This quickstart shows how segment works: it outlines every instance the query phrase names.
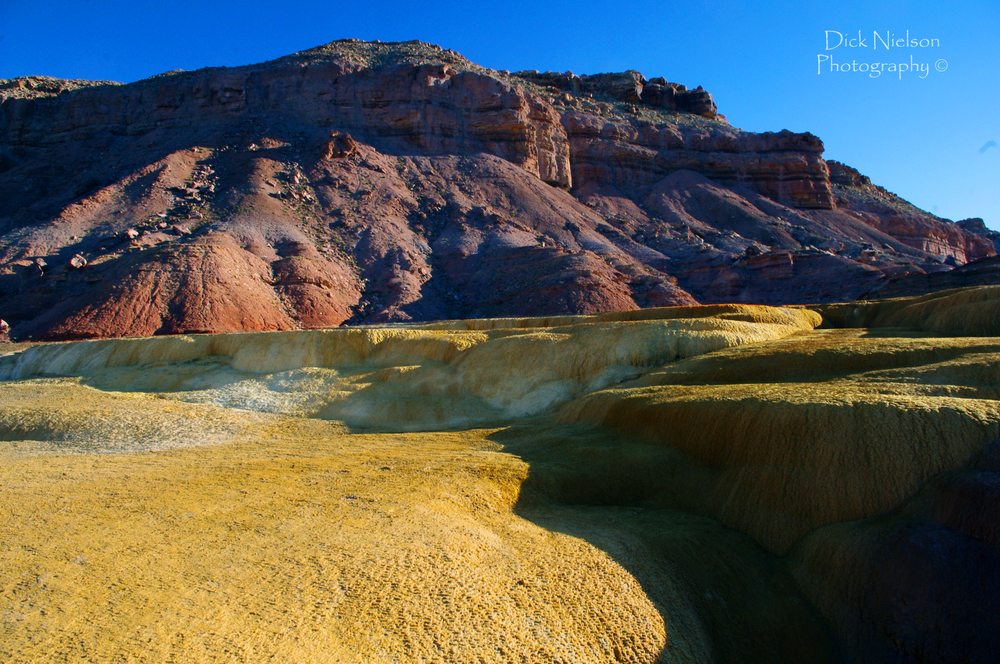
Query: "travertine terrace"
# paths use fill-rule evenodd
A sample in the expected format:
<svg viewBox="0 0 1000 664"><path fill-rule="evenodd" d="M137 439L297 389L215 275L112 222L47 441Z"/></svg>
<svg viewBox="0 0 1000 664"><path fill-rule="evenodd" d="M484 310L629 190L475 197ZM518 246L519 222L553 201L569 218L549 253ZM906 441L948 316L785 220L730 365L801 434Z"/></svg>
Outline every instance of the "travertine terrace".
<svg viewBox="0 0 1000 664"><path fill-rule="evenodd" d="M4 661L595 662L986 662L995 654L1000 582L997 527L1000 418L1000 288L982 287L917 298L803 308L730 305L667 308L562 317L473 320L371 328L175 336L19 346L0 356L0 656Z"/></svg>

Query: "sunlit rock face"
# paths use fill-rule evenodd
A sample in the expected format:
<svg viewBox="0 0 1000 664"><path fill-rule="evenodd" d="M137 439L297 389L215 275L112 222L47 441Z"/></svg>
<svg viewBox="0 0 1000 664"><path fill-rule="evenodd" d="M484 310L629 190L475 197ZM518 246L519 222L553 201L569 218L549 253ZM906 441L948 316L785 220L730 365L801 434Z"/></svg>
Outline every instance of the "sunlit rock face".
<svg viewBox="0 0 1000 664"><path fill-rule="evenodd" d="M810 133L742 131L724 121L707 91L629 72L588 76L488 70L446 49L418 42L384 44L344 40L261 64L170 73L126 85L32 77L0 82L0 312L14 339L63 340L169 334L305 329L463 318L547 316L707 303L799 304L851 300L904 275L929 276L997 253L985 227L936 218L873 184L848 166L823 160L823 141Z"/></svg>
<svg viewBox="0 0 1000 664"><path fill-rule="evenodd" d="M7 661L135 657L141 659L347 661L780 661L847 662L989 661L996 649L995 621L1000 417L1000 287L983 287L909 299L803 308L721 305L536 318L484 319L372 328L176 336L0 347L0 542L1 653Z"/></svg>

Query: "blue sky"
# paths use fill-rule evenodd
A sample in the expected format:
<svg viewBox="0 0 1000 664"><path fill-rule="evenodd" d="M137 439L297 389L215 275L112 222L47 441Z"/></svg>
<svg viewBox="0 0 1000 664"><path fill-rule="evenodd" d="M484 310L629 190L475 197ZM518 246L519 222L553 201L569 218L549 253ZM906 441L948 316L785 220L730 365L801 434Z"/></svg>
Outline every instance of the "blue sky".
<svg viewBox="0 0 1000 664"><path fill-rule="evenodd" d="M232 1L0 0L0 79L30 74L129 82L169 70L260 62L341 38L390 41L419 39L454 49L479 64L498 69L536 69L593 73L631 69L712 92L720 109L734 125L752 131L779 130L810 131L825 140L826 156L855 166L876 183L945 218L983 217L989 226L1000 231L1000 146L981 149L1000 138L1000 0L973 0L961 3L887 1L820 3L723 0L578 2L394 2ZM872 63L912 63L914 69L872 75ZM906 37L907 32L919 45L884 47L884 42ZM921 48L920 39L939 41Z"/></svg>

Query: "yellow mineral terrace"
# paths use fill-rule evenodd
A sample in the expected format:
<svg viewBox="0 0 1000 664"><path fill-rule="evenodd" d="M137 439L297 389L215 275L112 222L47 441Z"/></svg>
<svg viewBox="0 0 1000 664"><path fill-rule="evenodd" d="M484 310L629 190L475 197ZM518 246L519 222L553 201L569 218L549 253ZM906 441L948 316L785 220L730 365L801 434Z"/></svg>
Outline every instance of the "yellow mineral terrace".
<svg viewBox="0 0 1000 664"><path fill-rule="evenodd" d="M844 611L866 591L856 576L874 557L886 525L933 518L937 488L956 474L985 468L1000 427L1000 287L983 287L912 299L815 307L703 306L547 318L477 320L406 326L119 339L0 348L0 660L14 662L98 661L275 662L861 662L884 630L875 614ZM983 524L949 502L953 522Z"/></svg>

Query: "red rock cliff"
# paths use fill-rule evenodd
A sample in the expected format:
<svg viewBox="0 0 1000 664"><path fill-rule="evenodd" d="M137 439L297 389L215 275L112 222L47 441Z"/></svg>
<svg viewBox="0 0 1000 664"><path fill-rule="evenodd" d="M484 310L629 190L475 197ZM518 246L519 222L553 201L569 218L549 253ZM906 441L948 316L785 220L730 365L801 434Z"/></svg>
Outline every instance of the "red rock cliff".
<svg viewBox="0 0 1000 664"><path fill-rule="evenodd" d="M880 193L835 164L832 183L820 140L811 134L742 132L719 117L710 93L631 72L585 76L495 72L478 66L450 51L417 42L382 44L345 40L261 65L170 73L127 85L30 77L0 84L0 312L16 337L59 338L299 327L479 316L554 314L725 300L783 303L849 299L898 274L935 272L990 252L988 237L915 210L899 198L870 198Z"/></svg>

